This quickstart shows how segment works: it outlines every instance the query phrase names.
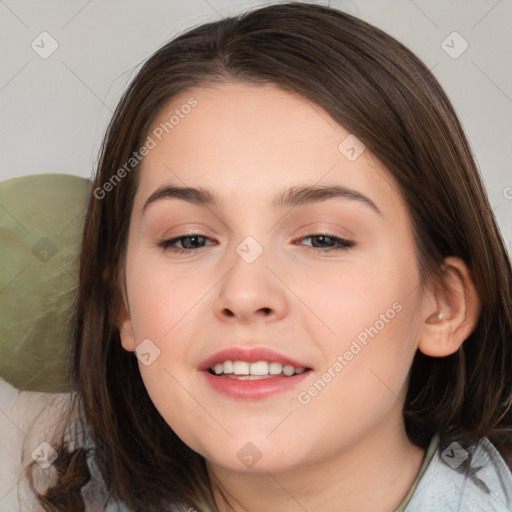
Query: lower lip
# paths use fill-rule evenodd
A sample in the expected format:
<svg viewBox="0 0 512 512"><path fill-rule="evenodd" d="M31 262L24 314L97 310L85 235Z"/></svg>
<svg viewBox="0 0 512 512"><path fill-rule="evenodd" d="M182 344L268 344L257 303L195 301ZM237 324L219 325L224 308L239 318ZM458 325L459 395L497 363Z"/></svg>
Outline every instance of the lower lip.
<svg viewBox="0 0 512 512"><path fill-rule="evenodd" d="M240 380L216 376L211 374L207 371L201 371L210 387L215 391L229 397L247 400L260 400L276 394L288 391L292 389L302 382L311 371L306 369L303 373L288 377L271 377L267 379L249 380Z"/></svg>

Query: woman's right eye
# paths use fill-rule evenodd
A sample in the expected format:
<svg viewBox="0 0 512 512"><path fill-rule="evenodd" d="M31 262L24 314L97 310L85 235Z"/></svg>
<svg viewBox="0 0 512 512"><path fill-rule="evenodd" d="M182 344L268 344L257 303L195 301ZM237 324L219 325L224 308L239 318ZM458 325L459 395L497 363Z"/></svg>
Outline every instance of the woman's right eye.
<svg viewBox="0 0 512 512"><path fill-rule="evenodd" d="M179 253L189 252L199 248L199 249L203 247L202 245L205 241L210 239L204 235L198 234L192 234L184 236L178 237L173 239L163 240L158 243L158 246L165 250L169 250L176 251ZM178 247L174 244L181 243L182 247Z"/></svg>

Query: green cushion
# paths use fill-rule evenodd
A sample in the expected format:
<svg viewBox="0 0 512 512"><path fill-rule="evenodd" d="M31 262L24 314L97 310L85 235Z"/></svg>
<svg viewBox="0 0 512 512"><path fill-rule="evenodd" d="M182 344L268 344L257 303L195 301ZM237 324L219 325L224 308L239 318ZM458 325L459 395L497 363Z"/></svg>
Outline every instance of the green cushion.
<svg viewBox="0 0 512 512"><path fill-rule="evenodd" d="M70 175L58 174L43 174L11 179L0 183L0 375L18 389L34 391L59 392L68 390L67 377L70 348L70 314L77 283L80 240L90 186L90 180Z"/></svg>

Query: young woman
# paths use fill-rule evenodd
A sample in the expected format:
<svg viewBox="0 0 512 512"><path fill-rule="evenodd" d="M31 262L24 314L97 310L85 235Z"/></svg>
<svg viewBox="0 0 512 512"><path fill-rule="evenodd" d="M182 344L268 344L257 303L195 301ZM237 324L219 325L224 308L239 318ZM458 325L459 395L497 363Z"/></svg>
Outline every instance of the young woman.
<svg viewBox="0 0 512 512"><path fill-rule="evenodd" d="M73 394L61 398L47 413L59 427L42 429L56 457L44 470L36 460L25 464L31 488L44 510L217 511L374 511L512 510L512 274L510 264L465 135L447 97L426 67L396 40L360 20L330 8L299 3L278 4L191 29L165 45L146 62L122 98L107 131L92 188L85 225L74 323ZM35 397L8 388L21 416Z"/></svg>

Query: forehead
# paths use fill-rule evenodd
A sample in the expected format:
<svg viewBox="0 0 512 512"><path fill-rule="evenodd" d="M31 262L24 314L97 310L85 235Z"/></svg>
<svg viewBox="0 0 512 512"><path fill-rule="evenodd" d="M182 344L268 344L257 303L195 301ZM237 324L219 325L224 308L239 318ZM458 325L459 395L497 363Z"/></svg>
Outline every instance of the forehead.
<svg viewBox="0 0 512 512"><path fill-rule="evenodd" d="M163 184L170 183L181 186L200 186L218 191L219 197L235 200L258 199L296 185L317 185L337 183L352 189L364 190L365 194L377 198L383 210L392 210L404 205L392 176L367 149L357 156L363 146L358 146L358 140L318 105L298 94L287 91L274 84L257 85L244 82L228 82L188 89L173 97L157 116L147 133L155 145L144 158L141 165L136 206L141 208L144 200L157 188Z"/></svg>

